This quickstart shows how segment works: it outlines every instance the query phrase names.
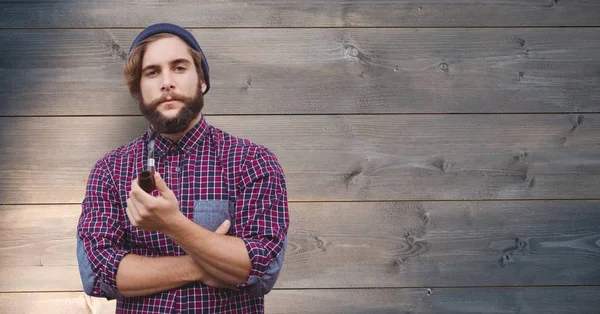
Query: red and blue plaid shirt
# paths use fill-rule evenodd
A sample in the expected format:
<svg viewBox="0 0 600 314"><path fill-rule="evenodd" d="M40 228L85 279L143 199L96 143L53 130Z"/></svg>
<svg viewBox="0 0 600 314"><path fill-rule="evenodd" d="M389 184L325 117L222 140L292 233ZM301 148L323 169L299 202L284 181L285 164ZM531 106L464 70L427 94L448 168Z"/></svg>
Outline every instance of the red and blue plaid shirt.
<svg viewBox="0 0 600 314"><path fill-rule="evenodd" d="M286 238L289 222L287 196L284 174L275 155L263 146L230 135L208 124L202 115L201 121L175 143L159 135L155 138L155 151L156 169L177 197L182 213L200 225L213 231L226 219L232 219L229 234L243 239L253 267L246 282L235 287L239 290L210 287L198 282L146 297L127 298L120 295L116 285L116 274L120 261L128 253L151 257L185 255L183 249L162 233L145 231L132 226L126 214L125 208L132 181L145 169L147 158L148 132L126 145L109 152L94 165L89 177L77 231L77 254L84 291L89 295L117 300L117 313L264 313L264 295L270 291L280 271L286 246Z"/></svg>

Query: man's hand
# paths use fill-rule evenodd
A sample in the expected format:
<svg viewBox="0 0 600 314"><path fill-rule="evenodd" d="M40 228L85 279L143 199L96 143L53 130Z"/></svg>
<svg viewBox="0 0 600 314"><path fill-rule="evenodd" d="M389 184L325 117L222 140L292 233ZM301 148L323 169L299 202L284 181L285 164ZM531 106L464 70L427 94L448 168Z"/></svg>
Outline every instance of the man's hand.
<svg viewBox="0 0 600 314"><path fill-rule="evenodd" d="M196 265L199 269L199 274L202 274L200 278L197 278L204 284L212 287L221 288L226 288L236 290L238 290L229 285L226 284L218 280L218 279L211 275L204 269L196 263ZM216 229L215 233L222 235L226 235L230 227L230 220L226 220Z"/></svg>
<svg viewBox="0 0 600 314"><path fill-rule="evenodd" d="M169 189L157 171L154 176L155 183L160 195L157 198L145 192L138 184L137 178L132 182L131 189L127 203L127 207L126 212L133 226L148 231L157 231L164 232L175 224L179 219L188 219L181 212L179 208L179 204L177 199L173 192Z"/></svg>

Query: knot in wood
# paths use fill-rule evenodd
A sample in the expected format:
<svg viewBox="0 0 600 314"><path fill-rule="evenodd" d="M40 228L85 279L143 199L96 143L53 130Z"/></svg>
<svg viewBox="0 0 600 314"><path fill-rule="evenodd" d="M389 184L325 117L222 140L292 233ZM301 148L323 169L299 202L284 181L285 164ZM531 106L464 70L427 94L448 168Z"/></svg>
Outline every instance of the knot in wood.
<svg viewBox="0 0 600 314"><path fill-rule="evenodd" d="M358 48L352 45L344 45L344 55L347 57L357 58L360 56L360 52Z"/></svg>

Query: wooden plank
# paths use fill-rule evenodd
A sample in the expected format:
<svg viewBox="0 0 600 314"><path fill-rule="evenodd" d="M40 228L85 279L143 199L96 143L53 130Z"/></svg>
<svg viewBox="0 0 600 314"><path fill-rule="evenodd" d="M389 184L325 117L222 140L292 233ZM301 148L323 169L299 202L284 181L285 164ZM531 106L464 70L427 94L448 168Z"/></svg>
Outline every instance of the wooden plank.
<svg viewBox="0 0 600 314"><path fill-rule="evenodd" d="M478 313L537 313L542 314L585 313L596 314L600 303L597 298L600 287L559 287L537 288L478 288L456 289L434 289L429 293L429 289L393 289L277 290L273 290L265 299L265 313L443 313L447 314ZM108 301L98 298L91 298L79 292L59 292L55 293L0 293L0 310L4 313L18 313L79 314L84 313L107 314L115 313L116 301Z"/></svg>
<svg viewBox="0 0 600 314"><path fill-rule="evenodd" d="M492 199L576 199L600 197L597 185L600 180L600 121L596 114L581 115L431 115L385 116L381 115L359 116L241 116L207 117L208 122L229 132L267 146L277 155L287 176L290 201L371 200L469 200ZM3 136L0 140L0 197L3 204L54 203L78 203L82 200L89 171L97 159L115 147L126 143L146 130L147 123L143 117L0 117L0 128Z"/></svg>
<svg viewBox="0 0 600 314"><path fill-rule="evenodd" d="M307 288L450 287L558 285L600 285L600 229L599 201L502 201L498 202L440 202L396 203L378 202L356 203L290 203L290 229L286 261L276 288ZM78 205L21 205L17 206L0 206L1 239L0 244L0 292L37 291L66 291L81 290L75 250L75 229L80 210Z"/></svg>
<svg viewBox="0 0 600 314"><path fill-rule="evenodd" d="M86 313L90 314L103 313L101 314L115 313L115 307L116 303L100 299L94 298L94 301L103 307L92 312L88 302L91 299L82 292L57 292L55 293L0 293L0 312L5 313L21 313L26 314L30 313L67 314L81 314Z"/></svg>
<svg viewBox="0 0 600 314"><path fill-rule="evenodd" d="M225 1L219 0L203 1L201 6L193 0L178 1L174 4L146 0L128 1L108 0L88 2L77 2L65 0L41 1L34 2L21 0L0 3L0 27L141 27L151 23L169 21L196 27L343 27L401 26L405 27L426 26L545 26L600 25L600 5L595 1L558 1L514 0L492 1L447 1L441 0L421 2L395 0L382 2L373 0L361 1L281 1Z"/></svg>
<svg viewBox="0 0 600 314"><path fill-rule="evenodd" d="M266 313L365 313L384 313L406 311L417 313L461 313L478 311L476 313L495 313L502 311L533 313L595 313L598 304L596 296L598 287L570 287L566 288L532 288L528 289L518 288L478 289L439 289L429 295L422 289L386 289L364 290L308 290L274 291L265 299ZM0 310L8 309L10 313L40 313L35 309L43 309L45 313L98 313L114 313L115 301L107 301L85 296L81 293L52 293L50 294L0 294Z"/></svg>
<svg viewBox="0 0 600 314"><path fill-rule="evenodd" d="M367 113L458 113L599 112L600 105L600 45L599 28L498 29L385 29L215 29L193 30L208 57L211 71L211 91L207 94L205 112L209 114L292 114ZM131 99L123 80L123 60L138 30L106 29L102 30L5 30L0 33L0 93L4 97L0 115L138 115L138 107Z"/></svg>
<svg viewBox="0 0 600 314"><path fill-rule="evenodd" d="M477 288L455 289L396 289L340 290L294 290L274 291L271 297L267 296L265 303L267 313L442 313L446 314L481 313L538 313L542 314L557 313L597 313L600 303L597 298L600 287L553 287L551 288Z"/></svg>

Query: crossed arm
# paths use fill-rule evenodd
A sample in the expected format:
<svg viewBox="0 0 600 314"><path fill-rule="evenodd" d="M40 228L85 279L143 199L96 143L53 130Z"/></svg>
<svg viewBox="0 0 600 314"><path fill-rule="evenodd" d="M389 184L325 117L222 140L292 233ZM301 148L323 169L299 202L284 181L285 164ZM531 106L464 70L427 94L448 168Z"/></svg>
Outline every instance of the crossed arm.
<svg viewBox="0 0 600 314"><path fill-rule="evenodd" d="M78 244L78 253L82 278L87 293L96 296L105 296L109 298L144 296L176 288L191 282L201 282L209 286L233 289L250 285L265 274L277 253L281 259L284 248L283 238L287 229L287 202L284 191L282 201L276 206L281 228L263 230L264 226L272 226L261 220L259 229L256 229L256 219L264 219L263 215L274 207L264 200L251 204L242 201L238 206L257 209L247 221L242 220L244 227L237 225L233 233L238 237L225 235L230 227L231 221L226 221L214 232L206 229L185 217L180 211L178 201L158 174L155 178L160 196L154 197L145 193L134 180L127 202L127 215L133 226L148 231L161 231L176 243L188 254L184 256L148 257L133 254L115 245L120 242L124 235L122 230L117 228L116 222L108 223L104 222L98 227L100 217L95 214L93 219L89 215L94 211L84 210L80 223L80 244ZM88 192L92 191L86 203L95 208L108 201L109 195L101 189L101 195L93 188L89 188ZM254 181L257 185L250 199L255 199L272 193L264 187L280 185L280 181L273 182ZM111 180L105 171L99 170L95 181L104 183Z"/></svg>
<svg viewBox="0 0 600 314"><path fill-rule="evenodd" d="M209 286L221 288L230 288L226 281L208 272L201 264L195 261L191 255L158 257L148 257L132 254L128 254L122 259L117 272L116 279L117 287L123 297L133 297L150 295L156 293L169 290L189 283L199 281ZM226 220L216 231L214 234L221 237L234 238L224 235L229 228L230 222ZM181 245L186 252L192 252L194 245ZM242 243L242 248L243 252L238 252L245 255L249 266L249 259L247 259L247 253ZM220 270L210 269L219 274ZM195 229L201 227L196 225L191 227ZM224 277L229 276L226 272ZM212 233L205 229L206 232ZM241 282L246 278L242 278ZM203 259L200 259L202 264Z"/></svg>
<svg viewBox="0 0 600 314"><path fill-rule="evenodd" d="M135 179L132 183L132 187L127 202L127 214L133 226L149 231L159 231L163 233L184 249L186 256L152 258L129 254L123 258L118 269L116 280L117 287L121 294L126 297L143 296L171 289L195 281L200 281L209 286L227 288L245 282L252 267L244 242L241 238L225 235L230 228L230 221L226 220L215 232L208 230L188 219L180 212L178 202L175 196L158 173L154 177L160 197L153 197L142 190Z"/></svg>

